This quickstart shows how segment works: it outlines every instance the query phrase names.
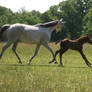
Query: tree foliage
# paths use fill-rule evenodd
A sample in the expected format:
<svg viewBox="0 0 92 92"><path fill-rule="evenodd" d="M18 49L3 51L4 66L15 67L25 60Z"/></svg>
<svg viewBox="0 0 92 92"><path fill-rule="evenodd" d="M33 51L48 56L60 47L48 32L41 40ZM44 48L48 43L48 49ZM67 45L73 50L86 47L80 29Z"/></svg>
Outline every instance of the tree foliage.
<svg viewBox="0 0 92 92"><path fill-rule="evenodd" d="M83 23L82 22L83 19L90 7L88 6L90 6L89 1L90 1L91 4L91 0L88 1L88 0L66 0L68 1L64 1L59 4L61 13L62 13L62 17L64 21L65 20L66 22L66 26L68 29L70 33L71 39L74 39L78 37L82 34L83 27L82 26Z"/></svg>
<svg viewBox="0 0 92 92"><path fill-rule="evenodd" d="M87 14L86 14L83 20L84 25L83 26L83 34L90 34L92 38L92 8L90 9L89 10Z"/></svg>

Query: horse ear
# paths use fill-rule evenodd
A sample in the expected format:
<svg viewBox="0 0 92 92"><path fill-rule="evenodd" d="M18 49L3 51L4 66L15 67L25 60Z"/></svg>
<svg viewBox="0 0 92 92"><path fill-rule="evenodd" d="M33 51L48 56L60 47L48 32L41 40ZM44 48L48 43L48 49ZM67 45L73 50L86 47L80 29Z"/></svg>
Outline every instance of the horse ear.
<svg viewBox="0 0 92 92"><path fill-rule="evenodd" d="M64 24L66 23L67 22L62 19L58 20L63 24Z"/></svg>

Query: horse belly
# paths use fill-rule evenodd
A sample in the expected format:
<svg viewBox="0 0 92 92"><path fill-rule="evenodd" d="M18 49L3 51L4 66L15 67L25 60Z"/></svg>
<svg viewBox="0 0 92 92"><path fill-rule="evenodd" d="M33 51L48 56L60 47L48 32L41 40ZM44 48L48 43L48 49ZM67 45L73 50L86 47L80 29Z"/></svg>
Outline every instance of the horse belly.
<svg viewBox="0 0 92 92"><path fill-rule="evenodd" d="M29 43L33 43L33 44L41 42L40 41L40 35L39 34L35 32L36 33L32 32L27 32L23 34L20 39L22 42Z"/></svg>

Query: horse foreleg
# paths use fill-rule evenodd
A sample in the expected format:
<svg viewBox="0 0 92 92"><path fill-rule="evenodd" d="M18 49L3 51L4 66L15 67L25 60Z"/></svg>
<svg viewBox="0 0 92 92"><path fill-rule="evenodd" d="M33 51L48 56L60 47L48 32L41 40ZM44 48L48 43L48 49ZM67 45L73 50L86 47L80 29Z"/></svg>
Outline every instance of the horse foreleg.
<svg viewBox="0 0 92 92"><path fill-rule="evenodd" d="M4 52L11 44L12 43L8 41L4 47L2 49L0 56L1 59Z"/></svg>
<svg viewBox="0 0 92 92"><path fill-rule="evenodd" d="M85 61L86 64L90 67L91 64L87 59L82 50L80 51L79 51L81 55Z"/></svg>
<svg viewBox="0 0 92 92"><path fill-rule="evenodd" d="M13 51L17 57L19 61L19 63L23 64L22 63L22 62L19 56L16 51L16 49L18 42L14 43L14 44L12 48Z"/></svg>
<svg viewBox="0 0 92 92"><path fill-rule="evenodd" d="M42 43L44 47L45 46L52 54L53 58L55 57L53 50L50 48L47 42L44 42ZM56 60L55 58L55 64L56 63L58 63ZM53 62L54 62L54 61L50 61ZM50 63L50 62L49 61L49 63Z"/></svg>
<svg viewBox="0 0 92 92"><path fill-rule="evenodd" d="M37 44L37 46L34 54L29 61L28 63L29 65L32 60L37 54L39 50L40 46L40 44Z"/></svg>
<svg viewBox="0 0 92 92"><path fill-rule="evenodd" d="M55 53L55 55L53 59L51 59L53 60L48 63L50 63L54 62L55 59L57 55L60 51L61 50L57 50Z"/></svg>

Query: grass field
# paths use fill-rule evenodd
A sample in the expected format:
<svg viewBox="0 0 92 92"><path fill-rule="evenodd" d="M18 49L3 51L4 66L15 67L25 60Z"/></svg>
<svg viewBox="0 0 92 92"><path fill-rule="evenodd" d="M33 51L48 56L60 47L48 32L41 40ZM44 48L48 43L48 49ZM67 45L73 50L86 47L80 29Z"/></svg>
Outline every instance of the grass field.
<svg viewBox="0 0 92 92"><path fill-rule="evenodd" d="M92 92L92 68L87 67L87 66L84 62L79 53L74 51L70 50L63 55L63 61L64 67L60 67L60 65L59 64L49 64L49 62L52 58L51 54L50 53L47 49L42 46L41 46L40 50L38 54L33 60L30 65L27 65L27 63L31 56L32 56L35 49L35 45L26 44L20 43L18 46L17 51L22 59L23 63L22 65L18 63L18 61L14 53L12 52L11 47L6 50L1 60L0 61L0 92ZM89 61L92 63L92 46L87 44L85 45L84 46L84 52ZM50 44L54 51L58 49L60 47L53 44ZM6 43L1 43L0 46L0 52L2 47L2 46ZM57 56L58 63L59 63L59 56Z"/></svg>

